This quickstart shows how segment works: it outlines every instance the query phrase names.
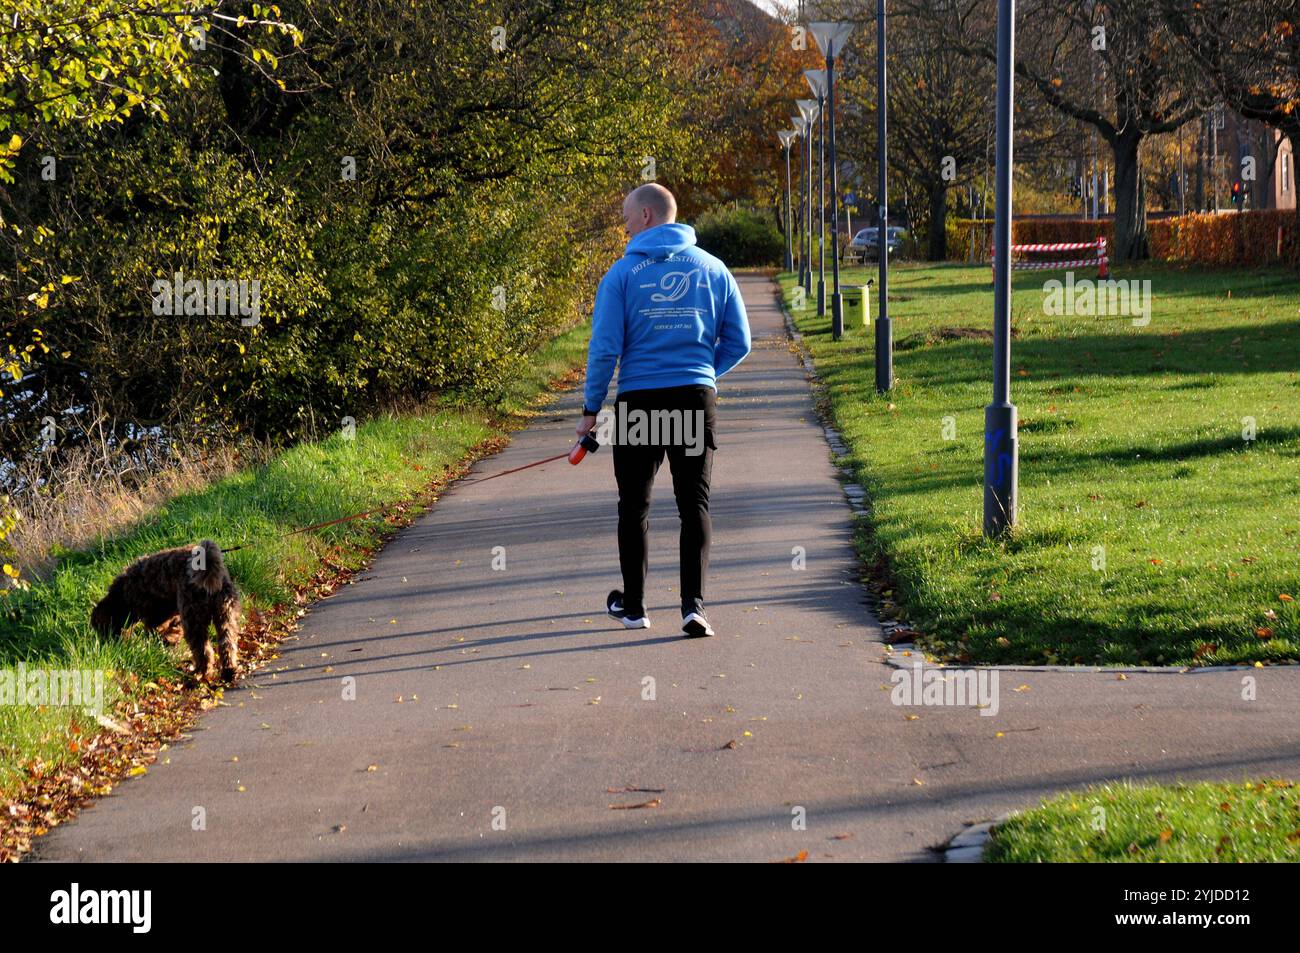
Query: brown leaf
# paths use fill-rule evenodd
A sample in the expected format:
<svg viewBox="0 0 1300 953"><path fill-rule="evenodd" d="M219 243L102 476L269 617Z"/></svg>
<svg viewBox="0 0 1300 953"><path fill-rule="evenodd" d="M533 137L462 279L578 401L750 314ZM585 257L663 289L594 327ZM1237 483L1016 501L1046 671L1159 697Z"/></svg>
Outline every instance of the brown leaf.
<svg viewBox="0 0 1300 953"><path fill-rule="evenodd" d="M658 797L651 800L634 804L613 804L609 805L609 809L616 810L625 810L655 808L661 806L661 801Z"/></svg>

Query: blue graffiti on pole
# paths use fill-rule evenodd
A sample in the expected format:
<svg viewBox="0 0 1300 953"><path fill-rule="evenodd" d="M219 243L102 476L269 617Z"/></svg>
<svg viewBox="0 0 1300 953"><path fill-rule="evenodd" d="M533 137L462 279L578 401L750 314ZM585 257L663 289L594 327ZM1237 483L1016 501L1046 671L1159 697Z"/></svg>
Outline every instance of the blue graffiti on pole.
<svg viewBox="0 0 1300 953"><path fill-rule="evenodd" d="M993 470L990 482L1001 483L1012 466L1012 455L1008 452L1002 451L990 462ZM994 431L986 431L985 438L986 446L1000 447L1007 432L1005 428L1000 428Z"/></svg>

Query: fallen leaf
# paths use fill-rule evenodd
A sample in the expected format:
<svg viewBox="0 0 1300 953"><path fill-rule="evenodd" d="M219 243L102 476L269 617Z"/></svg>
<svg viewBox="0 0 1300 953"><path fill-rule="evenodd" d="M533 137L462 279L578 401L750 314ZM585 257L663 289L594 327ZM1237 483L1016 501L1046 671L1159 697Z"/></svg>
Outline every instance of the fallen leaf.
<svg viewBox="0 0 1300 953"><path fill-rule="evenodd" d="M634 804L613 804L609 805L609 809L616 810L628 810L637 809L656 808L660 806L661 801L658 797L651 800Z"/></svg>

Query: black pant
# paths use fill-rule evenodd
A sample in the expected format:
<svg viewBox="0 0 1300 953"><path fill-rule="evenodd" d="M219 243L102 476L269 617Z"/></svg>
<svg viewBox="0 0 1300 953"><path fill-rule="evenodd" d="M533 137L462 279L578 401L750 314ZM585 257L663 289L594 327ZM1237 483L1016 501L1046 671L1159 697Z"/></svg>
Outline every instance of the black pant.
<svg viewBox="0 0 1300 953"><path fill-rule="evenodd" d="M716 417L714 389L705 385L633 390L616 397L613 460L619 494L618 515L618 546L624 586L624 606L631 615L644 614L644 589L648 566L648 518L654 479L666 455L669 462L681 526L679 546L681 603L683 613L702 610L711 536L709 497ZM646 423L657 420L660 426L646 426L641 434L634 429L638 419ZM675 429L668 424L672 412L681 412L675 417L684 425ZM691 429L684 427L687 414L691 415Z"/></svg>

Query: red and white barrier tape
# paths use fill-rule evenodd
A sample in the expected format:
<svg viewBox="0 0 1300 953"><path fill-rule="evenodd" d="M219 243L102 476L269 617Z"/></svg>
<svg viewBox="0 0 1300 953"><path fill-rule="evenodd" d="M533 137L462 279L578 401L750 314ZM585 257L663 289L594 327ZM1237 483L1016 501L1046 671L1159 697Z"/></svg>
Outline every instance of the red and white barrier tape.
<svg viewBox="0 0 1300 953"><path fill-rule="evenodd" d="M1014 270L1043 270L1094 266L1098 266L1101 279L1108 277L1108 256L1106 252L1106 239L1100 236L1096 241L1080 243L1048 243L1017 245L1011 245L1012 256L1011 267ZM1050 252L1091 249L1097 252L1096 258L1061 261L1016 261L1014 255L1019 253ZM996 258L990 249L990 262L995 266Z"/></svg>
<svg viewBox="0 0 1300 953"><path fill-rule="evenodd" d="M1030 270L1055 269L1099 265L1108 262L1108 258L1104 256L1100 258L1061 261L1031 262L1027 261L1013 261L1011 265L1013 269Z"/></svg>
<svg viewBox="0 0 1300 953"><path fill-rule="evenodd" d="M1104 238L1096 241L1079 243L1059 243L1015 245L1011 246L1013 252L1043 252L1094 249L1103 249L1105 244Z"/></svg>

